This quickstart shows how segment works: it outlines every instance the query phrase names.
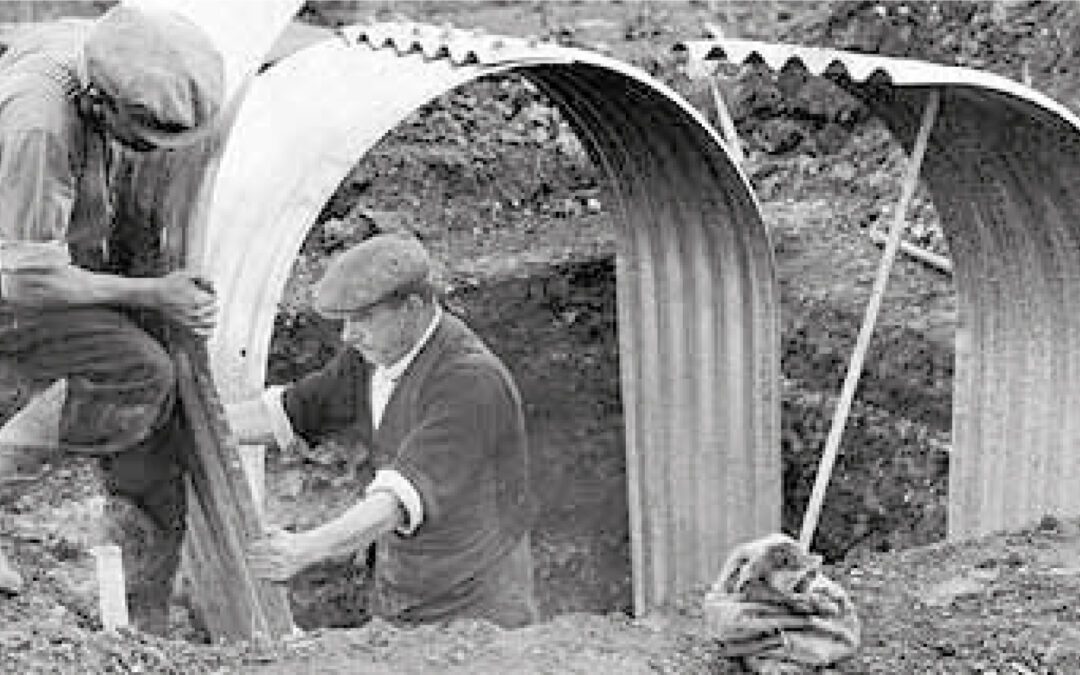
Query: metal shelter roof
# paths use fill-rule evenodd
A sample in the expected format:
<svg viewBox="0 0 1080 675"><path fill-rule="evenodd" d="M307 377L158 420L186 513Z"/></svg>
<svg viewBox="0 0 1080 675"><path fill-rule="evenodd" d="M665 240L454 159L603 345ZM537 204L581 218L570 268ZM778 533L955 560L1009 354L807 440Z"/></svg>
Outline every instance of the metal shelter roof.
<svg viewBox="0 0 1080 675"><path fill-rule="evenodd" d="M712 580L734 544L778 529L780 512L778 295L770 243L750 187L715 133L695 109L647 73L599 54L547 44L414 24L394 23L350 27L335 35L287 55L253 81L222 155L205 237L204 266L218 284L223 321L211 347L223 390L236 397L263 385L274 315L290 269L310 225L342 179L375 144L422 105L478 78L509 73L529 79L557 105L608 179L606 200L616 228L620 355L636 608L640 612L672 599L676 594Z"/></svg>
<svg viewBox="0 0 1080 675"><path fill-rule="evenodd" d="M1080 120L1064 106L1022 84L990 73L917 61L782 44L722 39L681 43L695 70L708 71L723 59L736 63L762 63L776 71L794 67L832 80L867 104L910 152L926 93L932 88L941 91L941 109L923 168L923 180L931 193L953 259L958 300L949 518L950 537L963 537L1026 524L1046 514L1080 515L1080 493L1074 489L1080 474L1080 425L1075 414L1080 400L1080 222Z"/></svg>

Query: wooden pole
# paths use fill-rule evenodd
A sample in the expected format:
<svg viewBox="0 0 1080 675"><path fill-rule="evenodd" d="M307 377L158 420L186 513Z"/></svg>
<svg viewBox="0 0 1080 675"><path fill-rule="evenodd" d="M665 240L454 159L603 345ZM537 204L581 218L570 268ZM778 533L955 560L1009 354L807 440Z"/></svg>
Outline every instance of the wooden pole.
<svg viewBox="0 0 1080 675"><path fill-rule="evenodd" d="M214 639L272 641L295 632L286 586L255 578L247 567L245 545L264 533L263 511L259 486L246 471L239 443L232 433L214 380L206 344L181 331L170 331L169 347L176 365L180 399L194 442L190 475L189 546L184 560L196 583L195 605L202 610L204 623ZM170 266L199 270L206 231L200 225L211 195L212 183L225 138L238 111L245 91L242 87L224 113L222 127L217 137L200 146L173 152L175 165L166 200L163 205L173 207L162 214L168 237Z"/></svg>
<svg viewBox="0 0 1080 675"><path fill-rule="evenodd" d="M745 157L742 150L735 124L726 106L716 80L716 76L714 72L708 76L711 94L722 134L735 162L741 166L745 163ZM718 39L723 38L723 29L717 24L707 24L706 29L709 38Z"/></svg>
<svg viewBox="0 0 1080 675"><path fill-rule="evenodd" d="M736 163L742 166L745 162L745 157L742 150L735 124L724 102L714 75L709 77L710 88L714 104L720 124L721 131Z"/></svg>
<svg viewBox="0 0 1080 675"><path fill-rule="evenodd" d="M177 338L174 344L180 395L195 440L191 473L193 499L191 530L189 560L197 560L196 547L202 550L204 565L196 598L204 610L204 621L215 639L244 640L271 640L292 634L294 628L285 586L255 579L246 565L245 543L263 533L262 511L256 499L237 444L229 432L224 409L218 400L209 370L207 355L200 345Z"/></svg>
<svg viewBox="0 0 1080 675"><path fill-rule="evenodd" d="M930 134L936 119L940 102L940 90L932 89L927 100L911 157L906 169L901 196L893 219L870 298L842 388L802 525L799 542L808 550L811 546L822 507L825 493L835 462L842 436L861 374L863 364L880 308L892 266L899 249L907 212L913 198Z"/></svg>
<svg viewBox="0 0 1080 675"><path fill-rule="evenodd" d="M265 523L265 513L266 491L265 487L266 447L261 445L240 445L239 449L241 462L251 490L255 509L261 520Z"/></svg>

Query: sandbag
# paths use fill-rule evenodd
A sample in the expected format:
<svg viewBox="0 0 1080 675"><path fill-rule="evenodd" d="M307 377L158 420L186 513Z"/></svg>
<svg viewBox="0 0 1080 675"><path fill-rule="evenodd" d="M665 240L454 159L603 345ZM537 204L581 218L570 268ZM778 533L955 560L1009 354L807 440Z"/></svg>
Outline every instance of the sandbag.
<svg viewBox="0 0 1080 675"><path fill-rule="evenodd" d="M739 660L754 673L795 673L832 665L853 655L859 644L860 626L854 605L843 588L820 571L821 557L807 552L792 537L777 533L739 546L727 560L718 579L703 601L709 631L719 643L723 656Z"/></svg>

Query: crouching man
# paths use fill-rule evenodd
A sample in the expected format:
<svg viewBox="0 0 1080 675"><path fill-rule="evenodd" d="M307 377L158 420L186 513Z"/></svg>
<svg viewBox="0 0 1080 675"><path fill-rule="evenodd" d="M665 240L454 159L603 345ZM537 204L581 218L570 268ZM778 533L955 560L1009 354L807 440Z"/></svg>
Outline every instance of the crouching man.
<svg viewBox="0 0 1080 675"><path fill-rule="evenodd" d="M48 388L0 428L0 502L7 503L49 466L74 453L99 458L109 496L110 536L123 547L129 606L136 626L160 634L167 628L168 601L185 531L184 463L190 441L177 407L172 359L149 329L164 324L205 337L213 331L217 301L191 272L178 271L159 277L132 277L117 272L107 243L121 241L113 205L119 196L113 181L118 148L136 152L184 147L215 130L223 95L224 61L204 32L178 14L118 4L92 22L60 21L24 31L9 43L0 61L0 366L17 380ZM21 593L25 580L0 549L0 596ZM158 223L132 223L132 234L156 234Z"/></svg>
<svg viewBox="0 0 1080 675"><path fill-rule="evenodd" d="M284 388L272 388L260 399L229 407L230 424L243 442L288 445L294 433L309 444L347 428L366 441L377 470L362 499L340 516L316 528L298 533L277 531L251 545L248 558L255 575L280 582L317 563L375 546L370 605L371 614L406 625L458 618L484 618L505 627L518 627L536 621L529 533L531 505L523 411L515 383L504 365L462 321L441 309L431 283L429 254L412 236L377 235L357 245L334 260L315 290L316 309L324 316L343 321L343 349L325 367Z"/></svg>

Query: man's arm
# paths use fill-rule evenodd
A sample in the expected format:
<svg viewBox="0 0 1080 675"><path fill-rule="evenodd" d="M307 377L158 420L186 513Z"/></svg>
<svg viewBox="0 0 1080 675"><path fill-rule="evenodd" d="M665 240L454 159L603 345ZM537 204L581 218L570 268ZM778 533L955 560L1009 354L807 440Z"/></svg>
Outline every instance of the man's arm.
<svg viewBox="0 0 1080 675"><path fill-rule="evenodd" d="M3 299L17 306L40 308L53 308L95 305L116 305L155 309L160 311L169 319L201 335L208 335L213 329L217 308L215 296L208 283L188 271L177 271L160 278L130 278L109 274L93 272L70 264L13 271L3 274L2 289Z"/></svg>
<svg viewBox="0 0 1080 675"><path fill-rule="evenodd" d="M374 490L340 516L316 528L295 534L282 530L277 530L251 544L248 550L248 560L252 573L261 578L277 581L286 581L304 569L319 563L349 555L367 546L378 537L402 526L405 521L405 515L400 502L394 494L385 490Z"/></svg>
<svg viewBox="0 0 1080 675"><path fill-rule="evenodd" d="M323 560L350 554L367 546L378 537L400 527L404 522L405 515L400 502L394 493L386 490L377 490L370 493L340 516L318 527L299 534L304 544L319 560Z"/></svg>
<svg viewBox="0 0 1080 675"><path fill-rule="evenodd" d="M119 305L141 307L155 307L160 290L158 280L151 278L127 278L113 275L92 272L69 264L61 266L22 270L4 274L3 285L3 299L18 306L41 308L51 308L92 305Z"/></svg>
<svg viewBox="0 0 1080 675"><path fill-rule="evenodd" d="M155 279L139 279L92 272L72 265L67 243L78 187L65 141L52 132L39 129L0 129L0 294L5 302L28 308L57 308L94 305L115 305L157 309L169 319L203 336L211 333L216 315L216 300L208 283L183 270Z"/></svg>

